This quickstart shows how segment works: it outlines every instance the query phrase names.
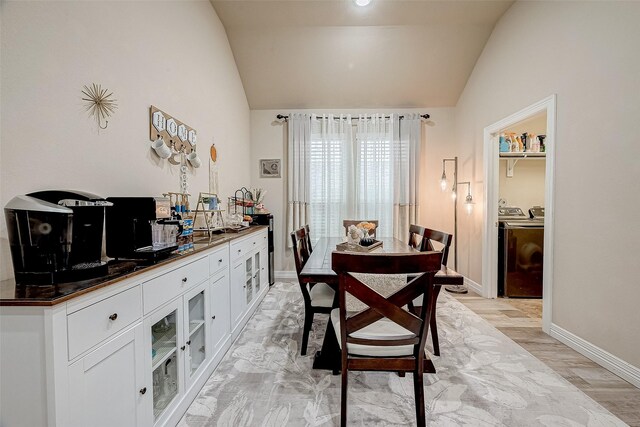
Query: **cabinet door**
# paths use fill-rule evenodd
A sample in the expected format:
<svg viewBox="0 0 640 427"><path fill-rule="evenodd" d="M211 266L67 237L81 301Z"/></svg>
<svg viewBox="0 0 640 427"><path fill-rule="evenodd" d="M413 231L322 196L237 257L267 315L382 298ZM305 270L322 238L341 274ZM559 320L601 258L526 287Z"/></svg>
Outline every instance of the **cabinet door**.
<svg viewBox="0 0 640 427"><path fill-rule="evenodd" d="M245 286L245 267L244 260L234 265L232 272L230 287L231 307L231 324L233 329L238 325L244 313L246 305Z"/></svg>
<svg viewBox="0 0 640 427"><path fill-rule="evenodd" d="M261 289L263 285L263 278L261 274L262 260L260 256L260 252L256 251L253 256L253 267L254 291L257 296L261 293Z"/></svg>
<svg viewBox="0 0 640 427"><path fill-rule="evenodd" d="M253 286L254 279L253 264L253 254L244 259L245 271L245 283L244 287L246 299L246 305L248 306L251 302L253 298L254 291Z"/></svg>
<svg viewBox="0 0 640 427"><path fill-rule="evenodd" d="M268 289L269 283L269 270L268 261L269 263L268 257L269 255L267 247L263 247L259 253L260 264L259 262L260 269L259 267L259 274L261 286ZM263 289L264 292L267 289Z"/></svg>
<svg viewBox="0 0 640 427"><path fill-rule="evenodd" d="M178 299L157 311L145 319L145 337L147 352L148 381L152 384L152 416L154 424L161 420L167 409L177 402L179 397L183 392L183 355L185 348L183 334L184 325L182 309L182 299Z"/></svg>
<svg viewBox="0 0 640 427"><path fill-rule="evenodd" d="M118 426L142 426L147 424L145 417L145 407L149 405L152 392L150 385L145 383L144 366L144 337L142 323L110 340L69 367L69 395L71 426L103 426L107 427Z"/></svg>
<svg viewBox="0 0 640 427"><path fill-rule="evenodd" d="M210 286L211 304L210 321L211 347L214 354L218 351L221 344L230 332L230 308L229 283L229 277L227 273L212 277Z"/></svg>
<svg viewBox="0 0 640 427"><path fill-rule="evenodd" d="M207 281L184 295L184 322L185 328L184 332L185 342L180 345L186 347L183 352L185 359L185 389L189 389L190 385L204 367L206 359L211 355L208 329L209 309L209 287Z"/></svg>

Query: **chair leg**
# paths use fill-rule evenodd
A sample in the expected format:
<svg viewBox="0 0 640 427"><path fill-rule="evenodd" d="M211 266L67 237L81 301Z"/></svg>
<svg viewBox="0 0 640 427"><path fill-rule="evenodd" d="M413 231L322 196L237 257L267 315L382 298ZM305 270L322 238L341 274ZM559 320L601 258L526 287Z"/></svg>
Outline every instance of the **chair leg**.
<svg viewBox="0 0 640 427"><path fill-rule="evenodd" d="M347 390L348 376L348 372L344 363L343 363L341 375L341 380L342 378L341 385L341 427L347 427Z"/></svg>
<svg viewBox="0 0 640 427"><path fill-rule="evenodd" d="M309 335L314 315L313 311L309 309L309 310L305 309L305 319L303 329L303 334L301 346L301 355L306 355Z"/></svg>
<svg viewBox="0 0 640 427"><path fill-rule="evenodd" d="M440 286L434 287L431 302L431 307L430 326L432 338L433 347L434 351L434 355L440 356L438 335L436 317L437 298L440 292Z"/></svg>
<svg viewBox="0 0 640 427"><path fill-rule="evenodd" d="M435 314L435 306L431 316L430 323L434 355L439 356L440 356L439 345L437 328L437 324Z"/></svg>
<svg viewBox="0 0 640 427"><path fill-rule="evenodd" d="M426 425L425 412L424 395L423 378L423 374L422 370L418 368L418 370L414 372L414 390L415 396L416 418L416 423L417 427L425 427Z"/></svg>

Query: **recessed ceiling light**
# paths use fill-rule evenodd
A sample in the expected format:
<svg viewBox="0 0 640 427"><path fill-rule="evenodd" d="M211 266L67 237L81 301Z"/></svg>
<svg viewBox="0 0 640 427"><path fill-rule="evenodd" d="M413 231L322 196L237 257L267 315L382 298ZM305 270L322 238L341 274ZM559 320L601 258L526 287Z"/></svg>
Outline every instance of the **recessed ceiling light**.
<svg viewBox="0 0 640 427"><path fill-rule="evenodd" d="M362 7L367 6L369 3L370 5L371 0L354 0L355 4Z"/></svg>

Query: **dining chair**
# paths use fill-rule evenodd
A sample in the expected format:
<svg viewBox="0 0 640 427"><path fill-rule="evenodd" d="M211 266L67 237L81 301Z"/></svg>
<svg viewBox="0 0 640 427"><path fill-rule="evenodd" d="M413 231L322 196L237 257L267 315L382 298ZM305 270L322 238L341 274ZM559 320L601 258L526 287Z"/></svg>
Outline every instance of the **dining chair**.
<svg viewBox="0 0 640 427"><path fill-rule="evenodd" d="M332 252L332 267L339 279L339 308L331 311L331 319L341 350L341 426L347 426L347 397L348 371L413 372L417 426L425 426L423 372L435 373L435 367L425 351L425 341L429 326L430 306L416 314L402 308L419 295L428 300L433 289L433 276L440 268L441 254L433 252L419 252L411 254L361 254L345 252ZM402 281L396 290L386 297L359 280L359 273L378 274L403 274L412 275L412 279ZM367 307L359 311L349 311L347 294Z"/></svg>
<svg viewBox="0 0 640 427"><path fill-rule="evenodd" d="M306 355L309 333L316 313L322 313L329 314L333 308L335 297L335 292L330 286L325 283L306 283L301 280L300 274L310 256L312 250L307 226L304 227L291 233L296 271L300 288L302 293L305 307L305 316L301 348L301 355Z"/></svg>
<svg viewBox="0 0 640 427"><path fill-rule="evenodd" d="M437 242L442 245L439 251L441 254L441 264L446 266L450 247L453 239L453 235L439 231L412 224L409 230L409 246L413 247L421 251L436 251L433 242ZM434 306L431 309L431 313L430 324L434 354L440 356L436 316L436 304L440 289L440 287L436 287L435 291L436 293L433 302ZM424 301L420 297L408 304L409 310L421 310Z"/></svg>
<svg viewBox="0 0 640 427"><path fill-rule="evenodd" d="M343 226L345 230L345 235L347 235L349 226L353 225L357 226L359 223L364 222L372 223L376 226L372 233L371 237L376 237L376 233L378 228L379 221L377 220L343 220Z"/></svg>
<svg viewBox="0 0 640 427"><path fill-rule="evenodd" d="M311 243L310 232L310 228L308 224L304 226L304 228L306 233L306 237L308 246L309 253L310 255L313 251L313 249Z"/></svg>

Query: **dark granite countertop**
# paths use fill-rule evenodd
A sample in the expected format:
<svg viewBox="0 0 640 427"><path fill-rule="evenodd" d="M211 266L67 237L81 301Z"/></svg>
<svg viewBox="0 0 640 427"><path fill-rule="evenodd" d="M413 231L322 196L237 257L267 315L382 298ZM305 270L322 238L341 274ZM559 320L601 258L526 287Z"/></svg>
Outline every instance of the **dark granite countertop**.
<svg viewBox="0 0 640 427"><path fill-rule="evenodd" d="M209 238L194 241L194 249L181 254L175 253L153 264L143 261L121 260L108 260L108 274L102 277L79 281L49 285L16 285L15 280L11 279L0 282L0 306L52 306L69 300L76 297L96 290L167 265L175 261L184 259L235 239L243 237L267 226L252 226L248 229L237 233L229 233L214 235L209 243Z"/></svg>

